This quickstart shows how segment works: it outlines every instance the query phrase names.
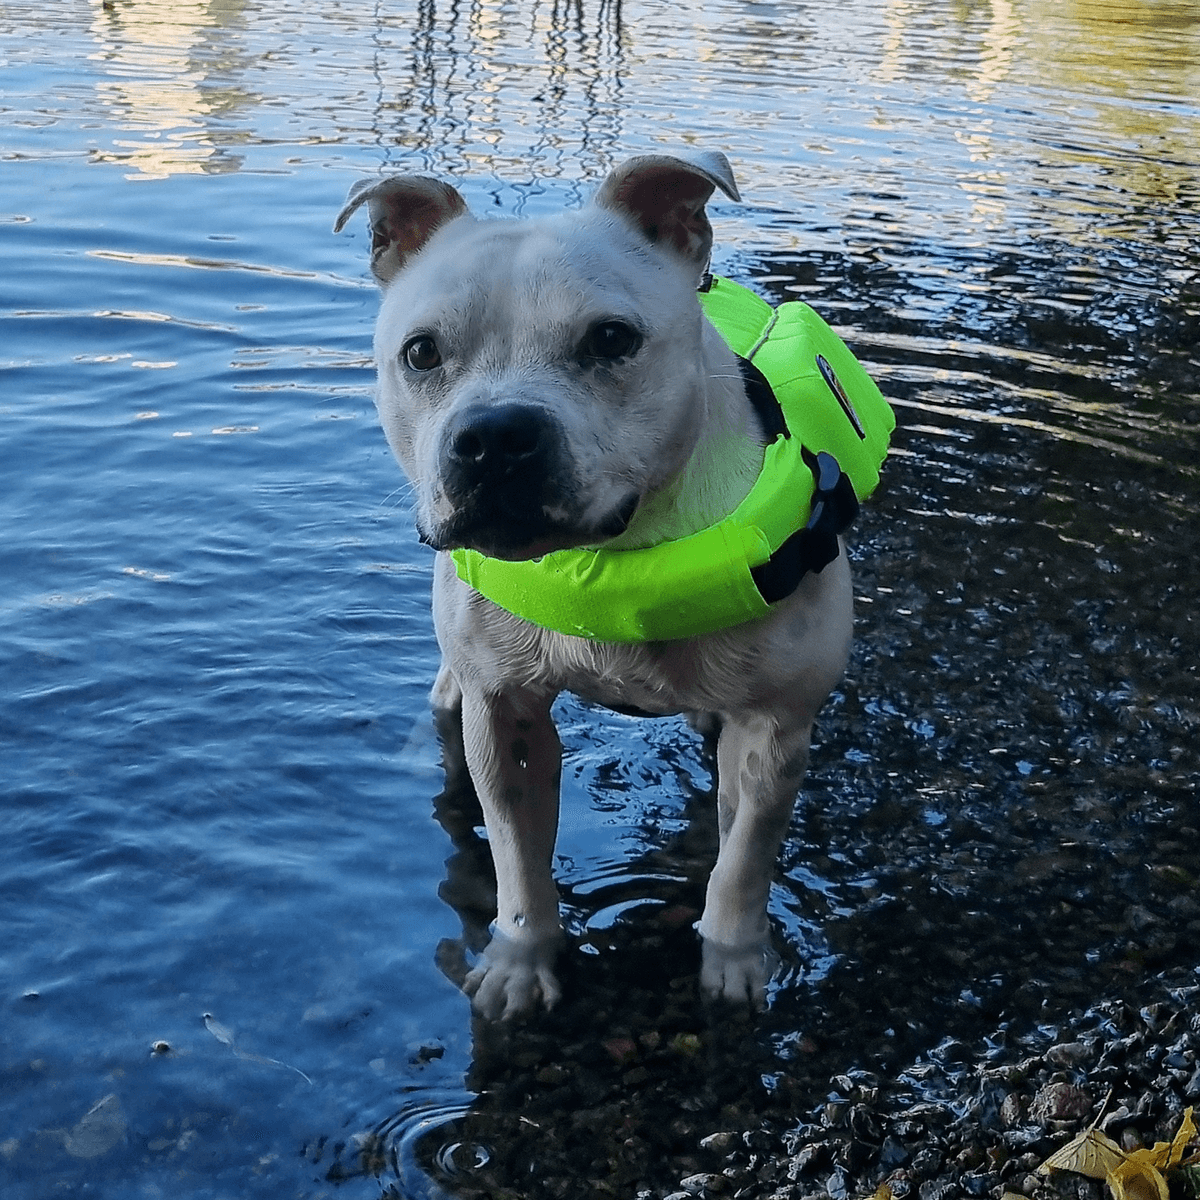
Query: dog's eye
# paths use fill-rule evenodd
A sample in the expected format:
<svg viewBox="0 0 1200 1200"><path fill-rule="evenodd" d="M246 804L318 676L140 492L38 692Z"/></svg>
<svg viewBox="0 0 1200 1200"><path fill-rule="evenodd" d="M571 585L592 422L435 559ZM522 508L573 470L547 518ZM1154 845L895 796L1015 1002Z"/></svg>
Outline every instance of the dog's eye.
<svg viewBox="0 0 1200 1200"><path fill-rule="evenodd" d="M437 346L433 339L427 335L418 335L407 342L403 349L403 358L408 367L415 371L424 372L434 369L441 364L442 359Z"/></svg>
<svg viewBox="0 0 1200 1200"><path fill-rule="evenodd" d="M594 360L616 360L630 356L637 352L642 343L642 337L639 331L628 323L618 320L606 320L598 323L590 329L584 339L581 349L581 357Z"/></svg>

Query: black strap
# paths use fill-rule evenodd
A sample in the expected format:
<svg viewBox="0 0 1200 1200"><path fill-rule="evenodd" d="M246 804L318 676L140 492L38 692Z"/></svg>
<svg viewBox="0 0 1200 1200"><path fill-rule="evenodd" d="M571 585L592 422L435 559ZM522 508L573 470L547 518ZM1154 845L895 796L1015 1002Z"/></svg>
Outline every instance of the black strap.
<svg viewBox="0 0 1200 1200"><path fill-rule="evenodd" d="M819 572L839 555L838 537L854 522L859 508L852 482L842 471L835 457L823 451L815 454L806 447L801 447L802 458L815 476L808 523L782 544L767 562L751 569L751 576L766 603L775 603L791 594L808 571ZM767 378L752 361L739 356L738 361L747 397L757 414L767 445L780 436L791 437L783 410Z"/></svg>
<svg viewBox="0 0 1200 1200"><path fill-rule="evenodd" d="M770 445L778 436L790 437L783 410L768 380L758 367L749 360L738 356L738 363L747 397L755 411L761 425L765 444Z"/></svg>
<svg viewBox="0 0 1200 1200"><path fill-rule="evenodd" d="M775 603L791 594L808 571L819 572L839 555L838 536L852 524L858 513L859 505L852 483L833 456L825 452L814 453L802 447L802 457L813 472L815 484L809 519L805 527L788 538L766 563L751 569L751 576L766 603Z"/></svg>

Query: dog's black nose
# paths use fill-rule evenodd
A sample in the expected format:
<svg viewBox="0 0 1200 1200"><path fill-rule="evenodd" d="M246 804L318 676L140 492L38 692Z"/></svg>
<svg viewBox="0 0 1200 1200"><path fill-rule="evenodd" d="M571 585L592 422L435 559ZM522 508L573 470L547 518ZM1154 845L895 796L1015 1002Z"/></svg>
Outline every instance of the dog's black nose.
<svg viewBox="0 0 1200 1200"><path fill-rule="evenodd" d="M440 445L439 483L453 511L437 532L441 546L465 545L496 557L519 557L534 546L561 538L578 491L566 446L565 432L557 419L543 408L526 403L473 404L448 419Z"/></svg>
<svg viewBox="0 0 1200 1200"><path fill-rule="evenodd" d="M554 443L554 426L552 420L544 410L528 405L510 403L473 406L458 414L447 427L444 445L448 462L454 472L475 483L498 481L519 470L537 467Z"/></svg>

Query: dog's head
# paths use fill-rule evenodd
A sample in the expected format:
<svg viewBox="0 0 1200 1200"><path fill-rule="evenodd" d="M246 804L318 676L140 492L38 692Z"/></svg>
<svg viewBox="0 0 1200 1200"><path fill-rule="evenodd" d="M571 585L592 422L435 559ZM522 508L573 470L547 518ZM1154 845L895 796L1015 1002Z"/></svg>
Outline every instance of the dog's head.
<svg viewBox="0 0 1200 1200"><path fill-rule="evenodd" d="M739 198L725 156L710 152L687 159L657 155L634 158L614 169L585 208L531 221L474 219L456 189L428 177L400 176L356 185L334 227L338 231L358 205L368 204L372 231L372 269L385 291L375 339L380 414L389 442L416 488L417 522L423 539L440 550L469 547L494 557L524 559L567 547L598 544L624 533L637 509L687 462L703 419L706 362L701 350L703 322L695 292L707 265L713 235L704 208L715 188Z"/></svg>

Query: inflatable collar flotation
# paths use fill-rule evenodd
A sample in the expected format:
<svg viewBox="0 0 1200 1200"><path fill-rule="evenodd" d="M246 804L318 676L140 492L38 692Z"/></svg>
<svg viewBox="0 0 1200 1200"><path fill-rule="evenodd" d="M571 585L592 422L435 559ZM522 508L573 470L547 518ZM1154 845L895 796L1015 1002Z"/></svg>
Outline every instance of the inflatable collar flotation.
<svg viewBox="0 0 1200 1200"><path fill-rule="evenodd" d="M761 618L796 587L806 571L819 571L838 554L837 537L855 518L859 502L874 490L895 422L892 411L869 376L840 339L809 306L790 301L775 309L744 287L715 276L699 296L702 309L740 359L747 390L771 437L759 478L741 504L725 519L692 535L640 550L569 549L521 562L495 560L470 549L451 552L460 578L501 607L544 628L599 641L630 643L691 638Z"/></svg>

